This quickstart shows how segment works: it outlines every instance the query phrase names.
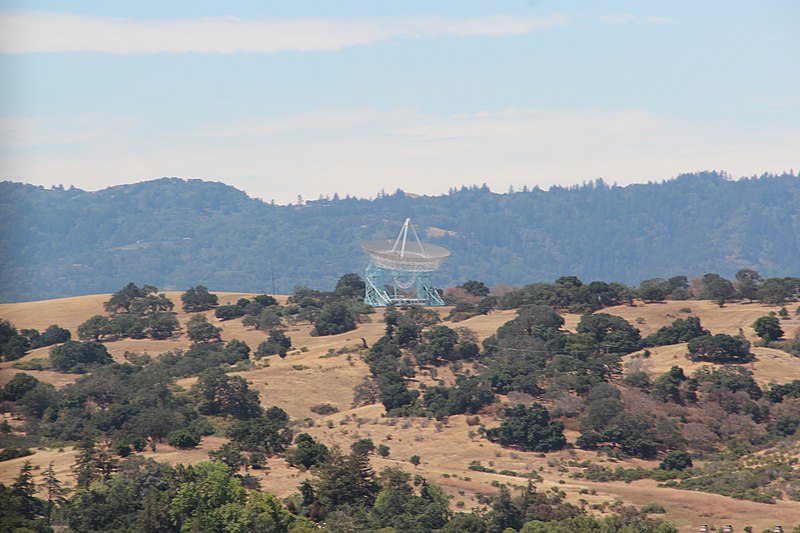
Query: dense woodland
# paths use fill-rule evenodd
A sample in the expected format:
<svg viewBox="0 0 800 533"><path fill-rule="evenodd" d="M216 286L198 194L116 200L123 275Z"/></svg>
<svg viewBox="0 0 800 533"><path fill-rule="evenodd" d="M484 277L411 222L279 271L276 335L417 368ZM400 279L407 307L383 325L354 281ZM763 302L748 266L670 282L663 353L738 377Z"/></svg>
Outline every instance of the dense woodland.
<svg viewBox="0 0 800 533"><path fill-rule="evenodd" d="M684 274L691 278L713 271L729 278L741 268L756 269L769 278L793 275L800 260L800 178L793 174L733 180L720 173L685 174L667 182L617 187L598 181L570 188L533 189L499 194L484 187L464 187L439 197L417 197L398 191L372 199L320 198L283 206L262 202L221 183L171 178L89 192L71 188L48 189L6 181L0 187L0 301L18 301L114 291L129 280L175 290L202 283L215 290L290 293L298 284L331 289L341 272L361 272L367 263L358 241L394 237L403 220L410 216L421 229L440 228L428 238L454 252L437 275L436 282L446 288L469 278L512 285L553 280L564 274L634 284L647 278Z"/></svg>
<svg viewBox="0 0 800 533"><path fill-rule="evenodd" d="M223 307L205 286L190 287L180 298L184 311L213 312L221 321L236 320L264 332L268 339L256 348L237 340L221 341L218 327L200 313L167 332L152 324L172 323L174 303L151 285L126 284L104 304L105 314L91 317L78 328L78 341L54 324L43 334L2 322L0 345L9 361L47 336L53 345L44 367L83 376L59 390L22 371L0 390L2 409L24 420L16 430L0 426L1 460L27 456L35 446L76 446L74 490L66 491L51 469L35 472L26 462L11 486L0 485L0 529L46 531L54 524L79 532L140 531L208 531L275 532L338 531L522 533L546 532L669 533L678 529L658 519L659 505L636 508L619 504L606 510L606 518L592 517L588 510L566 502L561 491L537 491L537 472L502 472L520 479L518 491L500 483L498 494L470 512L453 513L443 492L431 481L395 468L374 472L369 457L391 455L389 446L361 438L347 451L319 443L282 409L263 405L245 378L229 374L285 355L292 344L285 331L288 324L308 323L321 336L352 330L377 311L360 303L363 280L348 273L328 292L299 287L284 305L264 294ZM800 428L800 382L760 387L745 364L751 360L750 343L741 336L711 335L690 309L692 299L709 299L722 306L734 299L766 301L776 307L751 325L763 344L800 354L800 339L783 339L782 319L800 312L800 278L762 278L756 271L743 269L732 280L710 273L690 284L684 276L647 280L637 287L601 282L584 283L575 276L493 293L483 282L472 280L444 293L454 311L444 322L437 313L419 307L381 309L386 332L379 341L351 352L365 361L371 374L353 390L353 405L383 403L387 417L425 417L446 423L449 416L466 415L477 436L509 449L545 453L570 447L564 435L565 423L581 429L574 446L620 458L636 457L651 461L652 468L610 469L590 463L569 465L590 481L653 479L668 485L768 503L800 497L791 457L768 455L744 469L737 459L779 443L794 442ZM634 324L602 310L639 299L687 301L684 316L644 338ZM722 364L687 375L679 366L654 377L630 367L624 375L621 356L634 353L646 359L647 347L687 343L686 358ZM114 363L103 344L116 338L153 336L157 338L186 332L192 348L155 355L127 353L125 364ZM138 452L166 445L190 449L212 433L229 440L197 466L167 466L141 457ZM282 501L262 491L252 472L281 460L311 474L293 496ZM492 312L494 308L516 309L516 316L479 344L473 331L458 325L466 315ZM455 383L409 386L418 374L432 375L445 366L456 375ZM583 313L574 333L563 330L563 311ZM189 390L176 386L176 378L199 376ZM469 469L494 473L491 467L475 463Z"/></svg>

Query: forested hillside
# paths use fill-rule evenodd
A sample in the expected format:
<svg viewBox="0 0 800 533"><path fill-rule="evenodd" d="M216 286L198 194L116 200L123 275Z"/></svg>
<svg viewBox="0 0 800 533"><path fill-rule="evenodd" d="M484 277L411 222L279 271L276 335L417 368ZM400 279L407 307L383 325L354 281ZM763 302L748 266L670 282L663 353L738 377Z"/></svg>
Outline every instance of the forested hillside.
<svg viewBox="0 0 800 533"><path fill-rule="evenodd" d="M594 182L579 187L497 194L484 187L463 188L438 197L413 197L400 191L370 200L335 197L286 206L269 205L225 184L170 178L90 192L74 189L47 189L8 181L0 184L0 301L17 301L111 291L130 280L153 282L164 289L183 289L201 282L216 290L272 292L274 282L277 292L289 292L296 285L331 287L343 272L361 272L367 261L357 244L364 239L393 238L404 218L410 216L429 239L454 251L435 280L444 288L470 279L517 284L551 280L568 273L586 280L599 279L636 283L646 278L683 274L691 277L713 271L728 277L741 268L753 268L767 277L796 275L800 259L800 178L792 174L736 180L714 173L697 173L664 182L620 187Z"/></svg>

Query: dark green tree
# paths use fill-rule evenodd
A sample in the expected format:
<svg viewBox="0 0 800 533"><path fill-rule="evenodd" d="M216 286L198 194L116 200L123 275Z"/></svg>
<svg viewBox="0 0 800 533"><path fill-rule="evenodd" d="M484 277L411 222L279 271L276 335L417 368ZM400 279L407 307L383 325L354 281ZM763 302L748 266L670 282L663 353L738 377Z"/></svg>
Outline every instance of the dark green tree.
<svg viewBox="0 0 800 533"><path fill-rule="evenodd" d="M716 335L706 335L692 339L688 342L688 352L687 356L690 360L697 361L704 361L716 363L741 363L748 362L753 358L749 348L749 344L746 340L724 334L718 334Z"/></svg>
<svg viewBox="0 0 800 533"><path fill-rule="evenodd" d="M669 326L664 326L644 340L645 346L659 346L675 344L688 341L696 337L710 334L710 332L702 327L699 317L691 316L684 319L677 319Z"/></svg>
<svg viewBox="0 0 800 533"><path fill-rule="evenodd" d="M327 459L329 451L325 445L318 442L307 433L300 433L295 440L295 447L287 452L287 462L293 466L301 466L308 468L324 463Z"/></svg>
<svg viewBox="0 0 800 533"><path fill-rule="evenodd" d="M54 467L54 461L51 461L46 469L42 473L42 481L41 485L46 497L46 515L48 523L52 522L55 510L64 505L67 501L66 496L68 492L62 485L61 481L57 478Z"/></svg>
<svg viewBox="0 0 800 533"><path fill-rule="evenodd" d="M714 273L710 273L703 276L702 281L702 289L700 294L700 298L714 301L722 308L725 303L736 295L736 291L732 283L728 280Z"/></svg>
<svg viewBox="0 0 800 533"><path fill-rule="evenodd" d="M626 354L638 350L641 346L641 338L639 330L634 327L621 317L604 313L583 314L577 328L577 332L589 334L594 341L604 350L616 354Z"/></svg>
<svg viewBox="0 0 800 533"><path fill-rule="evenodd" d="M47 327L44 332L40 335L36 342L32 344L32 348L44 347L65 342L71 338L71 334L69 330L60 327L54 324Z"/></svg>
<svg viewBox="0 0 800 533"><path fill-rule="evenodd" d="M757 271L750 269L742 269L737 271L735 276L736 280L736 288L740 298L749 300L751 302L758 298L759 285L763 280L761 276Z"/></svg>
<svg viewBox="0 0 800 533"><path fill-rule="evenodd" d="M435 326L424 334L427 341L427 347L426 351L428 360L445 359L456 359L455 347L458 340L458 333L454 330L446 326Z"/></svg>
<svg viewBox="0 0 800 533"><path fill-rule="evenodd" d="M535 403L529 407L520 404L504 410L504 419L500 427L487 430L487 438L504 446L518 447L523 450L544 452L561 449L566 445L566 440L563 434L564 427L563 423L551 421L549 412L541 404Z"/></svg>
<svg viewBox="0 0 800 533"><path fill-rule="evenodd" d="M354 317L350 310L344 302L333 302L324 306L314 321L313 335L324 336L339 334L356 329L356 322Z"/></svg>
<svg viewBox="0 0 800 533"><path fill-rule="evenodd" d="M488 296L491 290L481 281L474 280L470 280L457 287L463 288L468 294L473 296L484 297Z"/></svg>
<svg viewBox="0 0 800 533"><path fill-rule="evenodd" d="M234 364L239 361L249 359L250 350L249 346L243 341L237 339L233 339L227 342L223 351L226 361L230 364Z"/></svg>
<svg viewBox="0 0 800 533"><path fill-rule="evenodd" d="M363 279L357 274L352 273L344 275L338 280L334 291L339 297L346 298L363 298L366 290L366 285Z"/></svg>
<svg viewBox="0 0 800 533"><path fill-rule="evenodd" d="M258 358L273 355L278 355L281 357L285 357L292 346L291 338L287 336L283 330L272 330L269 335L268 340L260 343L256 351L256 355Z"/></svg>
<svg viewBox="0 0 800 533"><path fill-rule="evenodd" d="M141 288L131 282L120 290L112 294L111 298L104 305L104 309L108 312L115 314L119 313L120 311L131 312L131 307L136 300L147 296L157 292L157 287L150 285L145 285Z"/></svg>
<svg viewBox="0 0 800 533"><path fill-rule="evenodd" d="M50 351L50 361L53 368L60 372L71 373L83 373L88 369L97 366L112 363L113 359L104 345L97 342L82 342L70 340L60 345L54 346Z"/></svg>
<svg viewBox="0 0 800 533"><path fill-rule="evenodd" d="M187 334L190 340L195 343L202 343L215 342L221 340L221 329L210 323L205 315L195 315L187 322L186 326Z"/></svg>
<svg viewBox="0 0 800 533"><path fill-rule="evenodd" d="M243 454L239 445L235 443L229 442L224 444L218 449L210 451L208 455L211 460L219 462L225 465L228 469L230 474L236 474L241 468L247 464L247 457Z"/></svg>
<svg viewBox="0 0 800 533"><path fill-rule="evenodd" d="M313 485L319 501L329 511L344 505L359 506L367 508L371 508L380 489L368 460L368 455L354 453L347 455L343 454L339 448L335 447L330 450L328 458L315 472L317 478Z"/></svg>
<svg viewBox="0 0 800 533"><path fill-rule="evenodd" d="M172 312L153 312L146 320L150 336L154 339L165 339L170 337L176 331L180 329L180 324ZM132 337L136 338L133 334Z"/></svg>
<svg viewBox="0 0 800 533"><path fill-rule="evenodd" d="M94 315L78 326L78 338L85 341L88 340L98 341L102 337L111 333L110 321L108 317L101 315Z"/></svg>
<svg viewBox="0 0 800 533"><path fill-rule="evenodd" d="M765 280L758 289L758 299L763 303L773 305L782 305L788 301L792 296L793 291L792 286L786 279L773 277Z"/></svg>
<svg viewBox="0 0 800 533"><path fill-rule="evenodd" d="M273 406L268 409L261 415L248 420L237 421L230 426L225 434L244 451L253 452L260 452L268 456L284 452L292 441L292 431L289 426L289 418L287 413L281 409Z"/></svg>
<svg viewBox="0 0 800 533"><path fill-rule="evenodd" d="M22 398L27 393L35 388L40 383L39 380L29 374L22 372L17 372L13 378L0 389L0 401L16 401Z"/></svg>
<svg viewBox="0 0 800 533"><path fill-rule="evenodd" d="M784 333L780 325L780 321L776 316L766 315L755 320L752 325L757 335L763 340L766 345L783 337Z"/></svg>
<svg viewBox="0 0 800 533"><path fill-rule="evenodd" d="M181 449L195 448L200 442L200 436L191 430L184 428L171 431L167 436L167 441L170 446Z"/></svg>
<svg viewBox="0 0 800 533"><path fill-rule="evenodd" d="M100 474L97 467L97 458L98 452L95 440L91 437L87 437L76 446L75 464L73 464L72 469L76 477L76 484L79 489L88 487L94 481L100 478Z"/></svg>
<svg viewBox="0 0 800 533"><path fill-rule="evenodd" d="M20 499L20 512L27 518L34 518L40 509L39 501L36 497L36 485L33 473L34 468L30 460L25 460L20 469L11 486L11 492Z"/></svg>
<svg viewBox="0 0 800 533"><path fill-rule="evenodd" d="M190 288L181 295L181 299L184 311L189 312L195 312L206 311L212 309L218 305L218 299L217 295L210 293L206 287L202 285Z"/></svg>
<svg viewBox="0 0 800 533"><path fill-rule="evenodd" d="M213 368L203 372L196 383L192 387L192 394L197 398L199 411L204 414L213 415L230 415L241 420L257 417L262 412L257 392L249 388L246 380L239 376L228 376L220 368Z"/></svg>
<svg viewBox="0 0 800 533"><path fill-rule="evenodd" d="M670 285L667 280L660 278L645 280L641 282L638 290L638 294L641 299L646 302L661 302L666 298L670 291Z"/></svg>
<svg viewBox="0 0 800 533"><path fill-rule="evenodd" d="M676 470L681 471L693 466L692 458L686 451L670 451L664 458L658 467L664 470Z"/></svg>

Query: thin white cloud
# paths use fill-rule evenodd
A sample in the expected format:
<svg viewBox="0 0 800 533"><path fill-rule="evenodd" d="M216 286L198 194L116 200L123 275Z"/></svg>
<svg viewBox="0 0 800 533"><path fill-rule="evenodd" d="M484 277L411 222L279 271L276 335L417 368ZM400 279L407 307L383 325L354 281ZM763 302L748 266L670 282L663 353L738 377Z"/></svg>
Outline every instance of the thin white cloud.
<svg viewBox="0 0 800 533"><path fill-rule="evenodd" d="M609 25L622 25L636 22L637 23L641 23L657 25L671 24L673 19L663 16L641 16L629 13L618 14L606 15L598 17L598 20L603 23Z"/></svg>
<svg viewBox="0 0 800 533"><path fill-rule="evenodd" d="M628 13L624 14L617 14L601 16L599 18L600 21L606 24L613 25L620 25L628 23L636 19L635 15Z"/></svg>
<svg viewBox="0 0 800 533"><path fill-rule="evenodd" d="M188 52L211 53L306 51L336 50L396 38L427 38L439 36L495 36L524 34L565 24L568 20L559 14L543 17L516 17L498 16L464 19L454 19L439 17L407 17L360 19L312 18L279 19L269 18L246 20L235 17L209 17L179 20L140 20L33 11L0 11L0 53L13 54L43 52L98 52L120 54L184 53Z"/></svg>
<svg viewBox="0 0 800 533"><path fill-rule="evenodd" d="M671 18L663 16L648 16L644 18L645 22L650 24L661 25L670 24L674 21Z"/></svg>
<svg viewBox="0 0 800 533"><path fill-rule="evenodd" d="M797 168L797 129L748 127L738 122L690 121L636 109L610 111L519 108L490 112L449 115L425 114L415 110L314 111L259 120L209 125L201 131L179 130L155 134L133 120L81 118L72 122L62 117L53 125L44 120L5 123L0 134L24 130L16 145L0 151L0 178L43 184L63 183L89 189L165 176L198 177L225 181L261 198L291 203L298 193L309 199L324 194L370 196L382 189L392 191L398 188L422 194L440 194L455 186L485 182L494 190L505 191L509 186L573 184L600 176L621 184L671 178L682 172L704 169L724 169L736 176ZM74 130L70 136L59 136L70 124Z"/></svg>

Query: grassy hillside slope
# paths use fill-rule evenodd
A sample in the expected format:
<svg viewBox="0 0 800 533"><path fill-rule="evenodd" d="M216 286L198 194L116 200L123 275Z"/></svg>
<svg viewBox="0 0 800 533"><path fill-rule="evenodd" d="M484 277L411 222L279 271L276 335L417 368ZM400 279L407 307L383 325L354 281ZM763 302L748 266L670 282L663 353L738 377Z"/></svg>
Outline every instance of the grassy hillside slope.
<svg viewBox="0 0 800 533"><path fill-rule="evenodd" d="M454 508L470 509L479 505L479 494L494 494L497 481L524 486L525 478L470 470L469 463L476 461L499 472L505 470L520 473L535 471L543 478L538 490L553 488L565 491L568 500L578 505L591 506L621 500L638 506L657 501L667 509L666 519L677 522L685 531L695 531L696 524L730 522L753 525L757 531L779 523L800 525L800 502L783 501L770 505L656 486L654 481L596 483L569 477L579 470L569 465L568 461L590 461L614 467L656 466L653 462L637 460L618 461L593 452L575 449L545 454L507 450L476 435L464 415L452 416L445 424L422 418L386 418L381 404L351 409L352 389L370 371L356 354L337 354L339 349L374 343L385 331L379 312L353 332L327 337L311 337L309 325L293 326L288 331L295 347L285 359L269 357L269 365L239 373L252 382L265 406L276 405L286 410L293 419L304 420L304 430L328 445L337 444L345 449L360 437L391 447L389 459L373 458L375 470L393 464L413 473L420 473L444 488ZM750 322L772 309L758 304L729 304L721 309L711 302L693 301L618 307L603 310L637 323L645 335L681 316L688 316L679 309L689 307L713 333L737 333L740 327L751 338ZM0 305L0 317L10 319L18 328L35 327L41 329L54 322L73 331L87 318L100 312L109 295L94 295L56 300ZM783 383L800 378L800 362L782 351L756 347L757 360L750 365L760 383ZM163 341L125 339L106 344L116 361L123 361L126 350L156 354L168 350L189 348L189 341L184 333ZM269 461L269 470L260 472L264 489L283 496L293 493L305 475L287 465L281 458ZM690 371L699 365L684 359L685 344L654 349L648 359L639 358L639 366L656 375L676 364ZM171 462L191 463L207 459L207 452L224 444L224 437L206 437L196 450L177 450L165 444L144 455ZM472 329L483 339L516 315L514 311L500 311L457 323ZM29 459L42 468L53 459L62 479L71 479L72 450L39 450ZM209 318L223 327L223 339L242 339L253 348L267 337L265 333L244 328L240 321L220 323L209 311ZM41 371L28 372L59 387L74 380L77 376ZM0 463L0 481L6 482L14 477L24 458ZM339 412L324 417L311 411L311 407L325 402L339 408ZM5 383L17 372L12 363L0 363L0 384ZM499 424L493 415L499 407L493 406L479 417L489 427ZM797 318L781 323L789 336L800 328ZM218 293L221 304L238 299L244 293ZM48 355L46 348L31 352L22 361ZM574 328L579 316L566 315L566 328ZM408 461L413 454L422 457L417 468ZM190 316L178 310L178 318L184 325ZM425 371L416 380L434 383ZM195 378L186 378L177 383L187 388ZM573 443L578 432L567 431L568 438ZM167 293L172 300L179 303L179 293ZM448 375L444 368L439 377Z"/></svg>

